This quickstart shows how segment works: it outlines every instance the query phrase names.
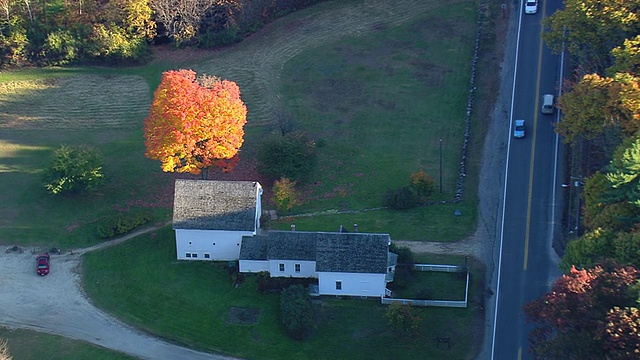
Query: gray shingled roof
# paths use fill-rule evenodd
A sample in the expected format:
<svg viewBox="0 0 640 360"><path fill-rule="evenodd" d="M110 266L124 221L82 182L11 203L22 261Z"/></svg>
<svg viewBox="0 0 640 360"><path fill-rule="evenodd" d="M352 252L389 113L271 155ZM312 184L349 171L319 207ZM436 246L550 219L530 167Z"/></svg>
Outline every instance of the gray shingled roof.
<svg viewBox="0 0 640 360"><path fill-rule="evenodd" d="M316 257L316 241L317 233L313 232L285 231L270 231L268 235L268 259L289 260L314 261Z"/></svg>
<svg viewBox="0 0 640 360"><path fill-rule="evenodd" d="M316 271L321 272L340 272L363 273L387 273L388 249L388 245L390 241L390 236L386 234L350 233L317 233L316 252Z"/></svg>
<svg viewBox="0 0 640 360"><path fill-rule="evenodd" d="M388 234L349 233L287 231L270 231L266 236L244 237L240 252L240 260L301 260L316 261L316 271L321 272L381 273L387 273L387 266L397 255L388 252L388 245L390 238Z"/></svg>
<svg viewBox="0 0 640 360"><path fill-rule="evenodd" d="M256 219L256 212L257 182L239 181L184 180L180 179L175 182L173 229L225 230L230 231L253 231L257 228Z"/></svg>
<svg viewBox="0 0 640 360"><path fill-rule="evenodd" d="M268 236L242 236L242 243L239 258L243 260L268 260L267 253L267 246Z"/></svg>

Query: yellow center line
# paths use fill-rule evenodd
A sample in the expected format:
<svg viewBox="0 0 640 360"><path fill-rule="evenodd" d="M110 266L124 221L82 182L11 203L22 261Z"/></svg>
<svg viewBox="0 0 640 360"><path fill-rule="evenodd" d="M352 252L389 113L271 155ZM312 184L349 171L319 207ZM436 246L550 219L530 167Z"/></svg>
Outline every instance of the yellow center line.
<svg viewBox="0 0 640 360"><path fill-rule="evenodd" d="M533 181L535 158L535 154L537 131L539 99L541 75L543 42L539 38L537 73L534 108L533 125L533 134L531 152L531 157L529 177L529 182L527 202L526 228L525 231L524 258L524 262L523 269L526 271L528 267L528 260L530 236L532 200Z"/></svg>

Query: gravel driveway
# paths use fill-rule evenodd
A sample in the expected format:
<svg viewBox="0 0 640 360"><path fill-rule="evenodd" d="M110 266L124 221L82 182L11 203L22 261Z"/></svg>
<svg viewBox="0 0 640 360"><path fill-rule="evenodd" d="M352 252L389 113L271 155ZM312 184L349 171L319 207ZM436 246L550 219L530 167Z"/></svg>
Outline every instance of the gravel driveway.
<svg viewBox="0 0 640 360"><path fill-rule="evenodd" d="M0 324L12 328L17 327L52 333L89 342L103 347L120 351L144 359L232 359L227 357L198 352L171 344L145 334L122 323L93 306L85 297L80 287L80 277L77 271L80 261L81 253L71 253L51 256L51 273L43 278L35 274L35 249L26 249L23 253L7 252L7 246L0 248Z"/></svg>

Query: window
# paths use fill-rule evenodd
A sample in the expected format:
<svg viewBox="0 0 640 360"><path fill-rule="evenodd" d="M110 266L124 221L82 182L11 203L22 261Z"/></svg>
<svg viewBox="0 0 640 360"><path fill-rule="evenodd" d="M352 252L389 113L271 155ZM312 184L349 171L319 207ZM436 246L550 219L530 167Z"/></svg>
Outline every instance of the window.
<svg viewBox="0 0 640 360"><path fill-rule="evenodd" d="M336 290L342 290L342 282L340 281L336 281Z"/></svg>
<svg viewBox="0 0 640 360"><path fill-rule="evenodd" d="M198 254L197 253L193 253L192 256L193 258L197 258L198 256Z"/></svg>
<svg viewBox="0 0 640 360"><path fill-rule="evenodd" d="M285 264L281 263L279 265L279 270L280 272L284 272L285 270Z"/></svg>
<svg viewBox="0 0 640 360"><path fill-rule="evenodd" d="M301 271L301 264L295 264L295 272L298 273Z"/></svg>
<svg viewBox="0 0 640 360"><path fill-rule="evenodd" d="M191 253L186 253L186 257L189 258L191 257Z"/></svg>
<svg viewBox="0 0 640 360"><path fill-rule="evenodd" d="M206 253L204 254L204 258L208 258L206 259L210 258L210 254Z"/></svg>

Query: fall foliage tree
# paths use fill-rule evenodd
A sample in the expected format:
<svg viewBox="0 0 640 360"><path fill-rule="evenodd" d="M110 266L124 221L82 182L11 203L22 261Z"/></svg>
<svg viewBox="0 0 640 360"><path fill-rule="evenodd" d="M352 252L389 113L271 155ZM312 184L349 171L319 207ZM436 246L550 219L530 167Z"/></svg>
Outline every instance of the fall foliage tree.
<svg viewBox="0 0 640 360"><path fill-rule="evenodd" d="M603 70L610 66L612 60L610 54L611 49L623 44L625 39L637 35L640 28L640 0L564 0L564 7L544 20L545 30L542 37L552 50L559 52L564 46L587 72L594 72L603 73Z"/></svg>
<svg viewBox="0 0 640 360"><path fill-rule="evenodd" d="M587 139L594 139L603 132L605 127L611 124L612 120L606 117L606 110L609 98L609 89L613 80L596 74L590 74L584 76L580 81L572 85L569 91L565 92L558 100L558 107L562 109L564 115L562 121L556 125L556 131L564 137L565 143L572 143L577 136L582 136Z"/></svg>
<svg viewBox="0 0 640 360"><path fill-rule="evenodd" d="M563 136L565 143L572 144L580 136L588 140L592 140L608 131L613 134L613 144L621 134L628 136L634 135L640 128L640 83L639 79L627 73L617 73L612 77L604 77L597 74L587 74L575 84L569 84L568 89L558 100L558 107L562 109L564 115L563 120L556 125L556 131Z"/></svg>
<svg viewBox="0 0 640 360"><path fill-rule="evenodd" d="M615 64L607 70L611 77L614 73L629 73L635 76L640 75L640 34L630 39L625 39L623 45L616 47L611 52L615 59Z"/></svg>
<svg viewBox="0 0 640 360"><path fill-rule="evenodd" d="M243 141L247 110L245 105L241 99L239 87L234 82L213 77L205 76L197 77L194 71L181 69L164 72L161 82L155 93L149 116L145 119L144 130L146 150L145 154L148 158L161 161L163 172L201 173L206 180L208 168L215 166L224 170L232 166Z"/></svg>
<svg viewBox="0 0 640 360"><path fill-rule="evenodd" d="M223 8L238 9L241 3L237 0L151 0L151 7L155 12L157 18L164 26L167 36L174 39L178 45L192 43L200 29L200 27L206 16L210 15L217 8Z"/></svg>
<svg viewBox="0 0 640 360"><path fill-rule="evenodd" d="M273 196L272 200L275 202L278 209L283 211L287 211L297 205L301 204L300 193L296 189L296 182L286 178L282 178L275 181L273 188Z"/></svg>
<svg viewBox="0 0 640 360"><path fill-rule="evenodd" d="M574 267L568 273L557 279L549 292L527 304L523 308L528 320L537 326L530 334L531 351L535 358L548 359L620 359L624 357L614 357L612 348L616 347L616 351L622 351L619 343L612 342L612 338L605 336L607 319L611 309L629 307L634 305L637 297L629 291L638 278L638 271L633 267L620 265L613 263L606 263L592 268L579 270Z"/></svg>
<svg viewBox="0 0 640 360"><path fill-rule="evenodd" d="M611 359L637 359L640 353L640 311L634 307L626 307L622 308L616 306L607 313L605 329L602 335L605 344L605 348L610 355L611 353Z"/></svg>
<svg viewBox="0 0 640 360"><path fill-rule="evenodd" d="M410 175L410 184L409 186L415 190L421 201L427 201L435 191L435 182L432 177L423 171L419 171Z"/></svg>

